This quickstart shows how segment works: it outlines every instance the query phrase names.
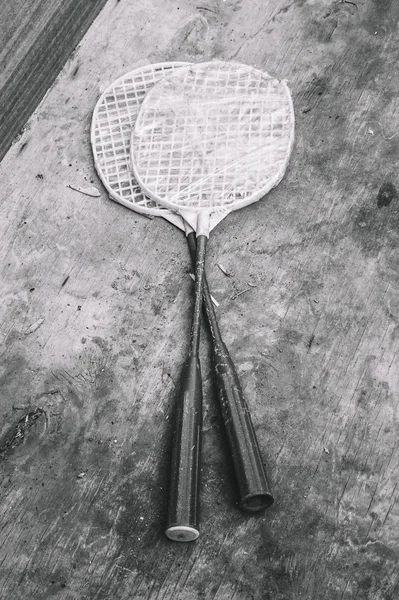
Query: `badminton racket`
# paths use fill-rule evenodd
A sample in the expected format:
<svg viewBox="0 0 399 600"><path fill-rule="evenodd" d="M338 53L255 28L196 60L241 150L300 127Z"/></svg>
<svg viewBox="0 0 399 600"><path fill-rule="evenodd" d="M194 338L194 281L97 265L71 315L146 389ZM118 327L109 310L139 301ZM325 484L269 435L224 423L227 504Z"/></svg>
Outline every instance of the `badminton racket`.
<svg viewBox="0 0 399 600"><path fill-rule="evenodd" d="M133 131L131 148L133 173L141 188L150 198L177 213L197 231L195 303L191 330L189 356L183 373L180 410L181 431L191 432L191 440L184 436L184 446L177 440L173 454L167 533L173 540L184 536L184 531L198 529L195 512L198 487L198 432L192 425L201 391L200 367L198 357L200 323L207 237L213 227L212 215L225 215L258 200L280 181L286 169L294 138L294 115L291 97L286 84L250 67L233 63L212 62L184 67L160 80L147 94L143 102ZM240 500L246 509L255 510L266 490L260 490L258 495L252 491ZM254 482L241 473L242 489ZM227 362L223 357L215 371L223 372ZM237 387L238 378L231 388L233 400ZM238 416L240 420L249 412L244 408ZM259 467L263 468L259 454Z"/></svg>
<svg viewBox="0 0 399 600"><path fill-rule="evenodd" d="M161 216L184 230L185 226L181 218L161 205L155 203L144 196L129 172L129 152L131 129L145 93L163 76L186 64L184 63L164 63L142 67L124 75L109 86L100 97L93 112L91 139L95 164L99 176L110 195L110 198L140 213ZM232 452L234 465L240 490L241 506L244 510L258 510L270 505L273 499L268 490L265 477L262 477L262 464L256 439L234 366L222 341L208 291L204 296L209 321L213 322L211 328L216 366L220 357L226 356L224 369L214 371L224 419ZM195 252L195 241L191 232L187 237L191 250ZM244 419L236 417L240 415L247 415Z"/></svg>
<svg viewBox="0 0 399 600"><path fill-rule="evenodd" d="M161 216L186 232L191 255L195 261L196 244L195 235L177 214L145 197L138 185L130 175L130 145L131 127L135 120L145 94L159 78L188 63L162 63L138 68L124 75L111 84L100 97L93 112L91 131L91 141L96 169L111 198L123 205L136 211L151 216ZM204 299L213 342L215 374L215 380L223 416L227 431L240 493L240 505L243 510L251 511L260 510L270 505L273 500L267 485L258 444L236 370L222 339L213 307L209 290L205 281ZM212 219L219 220L225 215L214 214ZM221 356L225 363L220 365Z"/></svg>

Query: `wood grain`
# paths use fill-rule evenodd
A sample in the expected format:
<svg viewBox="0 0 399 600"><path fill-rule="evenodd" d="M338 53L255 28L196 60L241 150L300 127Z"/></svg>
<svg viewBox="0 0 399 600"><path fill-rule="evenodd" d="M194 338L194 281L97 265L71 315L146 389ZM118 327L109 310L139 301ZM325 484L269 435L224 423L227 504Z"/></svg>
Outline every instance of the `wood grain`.
<svg viewBox="0 0 399 600"><path fill-rule="evenodd" d="M193 600L394 600L399 593L398 430L398 255L399 221L397 163L398 148L397 121L398 6L392 2L237 1L207 0L203 3L151 0L144 4L109 2L1 165L1 370L2 476L0 492L0 598ZM140 60L206 60L214 58L243 61L289 81L296 114L296 143L289 169L281 184L262 201L232 215L215 230L209 249L207 271L226 342L237 364L263 452L276 504L262 515L253 518L238 511L233 478L213 392L205 332L202 347L205 402L201 537L196 543L184 545L168 541L163 534L174 393L187 345L193 283L188 275L189 256L182 233L160 220L149 220L111 202L103 190L100 198L86 197L67 186L101 186L94 172L89 141L90 116L101 90Z"/></svg>
<svg viewBox="0 0 399 600"><path fill-rule="evenodd" d="M107 0L90 1L80 0L16 0L11 3L4 0L0 0L0 9L2 27L0 33L0 161L9 147L56 78L60 70Z"/></svg>

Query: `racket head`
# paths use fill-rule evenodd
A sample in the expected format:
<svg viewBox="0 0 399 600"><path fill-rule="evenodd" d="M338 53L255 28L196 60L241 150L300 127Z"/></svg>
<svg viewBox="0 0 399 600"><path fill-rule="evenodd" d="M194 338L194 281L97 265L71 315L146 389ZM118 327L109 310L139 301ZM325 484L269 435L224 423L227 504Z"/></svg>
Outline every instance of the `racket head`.
<svg viewBox="0 0 399 600"><path fill-rule="evenodd" d="M294 111L290 92L286 83L250 66L234 63L211 61L187 66L168 74L154 85L144 99L132 132L131 152L133 173L142 190L156 202L185 215L206 212L230 212L260 199L281 180L287 167L294 140Z"/></svg>
<svg viewBox="0 0 399 600"><path fill-rule="evenodd" d="M99 177L109 194L110 198L130 209L142 214L153 216L161 216L180 228L184 230L185 226L180 216L173 213L163 205L158 204L144 195L131 170L130 147L132 129L140 109L141 104L146 94L154 84L167 74L188 65L188 62L166 62L141 66L127 73L120 77L107 87L98 100L93 112L91 124L91 142L95 167Z"/></svg>

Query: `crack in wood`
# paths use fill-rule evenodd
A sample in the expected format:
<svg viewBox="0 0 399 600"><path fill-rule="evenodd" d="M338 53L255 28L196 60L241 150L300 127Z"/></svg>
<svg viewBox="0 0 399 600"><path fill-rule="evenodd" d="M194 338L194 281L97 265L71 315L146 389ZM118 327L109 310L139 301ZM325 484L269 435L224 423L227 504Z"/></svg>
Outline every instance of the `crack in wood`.
<svg viewBox="0 0 399 600"><path fill-rule="evenodd" d="M47 428L47 418L46 413L42 408L35 406L27 409L24 414L4 435L0 441L0 457L4 459L19 446L24 443L25 439L27 438L32 427L39 418L44 415L46 422L46 430Z"/></svg>

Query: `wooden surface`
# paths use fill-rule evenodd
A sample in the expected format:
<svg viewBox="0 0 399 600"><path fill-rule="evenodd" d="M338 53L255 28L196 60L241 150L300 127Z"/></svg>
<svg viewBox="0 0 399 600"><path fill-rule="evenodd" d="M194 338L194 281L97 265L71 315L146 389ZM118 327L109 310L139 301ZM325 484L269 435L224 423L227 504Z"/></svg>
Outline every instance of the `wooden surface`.
<svg viewBox="0 0 399 600"><path fill-rule="evenodd" d="M51 85L71 53L107 0L27 0L0 0L1 29L0 34L0 161Z"/></svg>
<svg viewBox="0 0 399 600"><path fill-rule="evenodd" d="M161 600L393 600L399 596L398 413L399 264L398 155L398 4L385 0L332 1L206 0L202 3L152 0L142 4L109 1L22 135L1 164L1 388L0 597L20 599ZM108 84L140 60L206 60L216 57L256 65L290 82L296 114L296 142L289 169L281 184L262 201L229 217L213 232L207 269L225 340L238 366L277 502L261 516L251 518L238 511L233 481L212 387L205 334L202 350L205 402L201 537L196 543L181 545L168 541L163 534L174 392L187 344L192 284L187 272L189 259L183 236L167 222L143 218L109 201L94 172L89 141L89 124L95 101ZM91 198L69 188L69 184L101 188L101 198ZM233 276L223 275L218 263Z"/></svg>

